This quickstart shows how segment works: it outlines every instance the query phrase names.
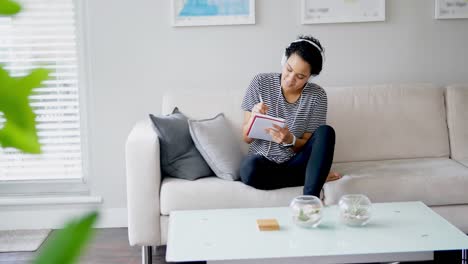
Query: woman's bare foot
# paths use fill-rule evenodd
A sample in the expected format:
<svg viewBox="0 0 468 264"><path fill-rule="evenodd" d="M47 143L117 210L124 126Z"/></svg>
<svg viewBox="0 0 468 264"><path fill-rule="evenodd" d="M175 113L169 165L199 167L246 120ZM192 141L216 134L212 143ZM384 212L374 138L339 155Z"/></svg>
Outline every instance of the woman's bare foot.
<svg viewBox="0 0 468 264"><path fill-rule="evenodd" d="M332 170L328 175L327 180L326 178L326 182L333 181L340 179L342 176L337 172L333 172Z"/></svg>

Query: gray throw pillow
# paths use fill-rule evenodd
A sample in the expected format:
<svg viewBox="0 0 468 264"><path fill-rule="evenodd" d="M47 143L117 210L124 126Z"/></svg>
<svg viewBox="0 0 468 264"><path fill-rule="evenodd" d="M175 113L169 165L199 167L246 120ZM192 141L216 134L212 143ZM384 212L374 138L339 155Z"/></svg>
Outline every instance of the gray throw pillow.
<svg viewBox="0 0 468 264"><path fill-rule="evenodd" d="M194 142L196 147L210 167L218 177L228 180L238 180L240 177L240 164L243 157L241 149L240 142L222 113L211 119L199 120L189 120L190 133Z"/></svg>
<svg viewBox="0 0 468 264"><path fill-rule="evenodd" d="M203 177L213 175L213 173L195 146L190 135L188 123L188 118L179 111L176 107L171 115L163 116L155 116L150 113L150 117L157 131L160 143L161 168L164 174L174 177L190 180L194 180Z"/></svg>

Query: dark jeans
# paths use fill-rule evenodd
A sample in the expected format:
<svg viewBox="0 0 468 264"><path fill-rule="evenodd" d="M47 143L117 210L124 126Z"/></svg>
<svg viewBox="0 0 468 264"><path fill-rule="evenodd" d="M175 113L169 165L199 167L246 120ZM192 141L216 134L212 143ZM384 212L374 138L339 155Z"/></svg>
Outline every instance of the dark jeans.
<svg viewBox="0 0 468 264"><path fill-rule="evenodd" d="M265 158L263 155L250 155L244 158L241 164L240 173L242 182L257 189L269 190L287 187L300 186L304 186L303 195L314 195L318 197L329 173L333 159L335 140L335 131L331 126L323 125L317 129L303 147L300 152L288 161L278 164Z"/></svg>

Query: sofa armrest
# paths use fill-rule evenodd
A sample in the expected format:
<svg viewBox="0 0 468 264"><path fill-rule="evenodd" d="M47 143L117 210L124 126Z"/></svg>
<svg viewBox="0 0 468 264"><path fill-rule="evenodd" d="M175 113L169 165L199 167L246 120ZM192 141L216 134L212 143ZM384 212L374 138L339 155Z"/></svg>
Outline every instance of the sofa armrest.
<svg viewBox="0 0 468 264"><path fill-rule="evenodd" d="M147 246L155 246L160 245L161 240L160 231L160 190L161 180L159 140L149 119L137 122L132 129L127 138L125 150L126 163L127 196L128 218L128 233L130 245Z"/></svg>
<svg viewBox="0 0 468 264"><path fill-rule="evenodd" d="M468 121L467 123L468 115L468 106L466 103L468 99L468 83L466 84L452 85L447 87L445 96L447 112L447 123L449 131L450 144L451 158L461 163L466 166L468 166Z"/></svg>

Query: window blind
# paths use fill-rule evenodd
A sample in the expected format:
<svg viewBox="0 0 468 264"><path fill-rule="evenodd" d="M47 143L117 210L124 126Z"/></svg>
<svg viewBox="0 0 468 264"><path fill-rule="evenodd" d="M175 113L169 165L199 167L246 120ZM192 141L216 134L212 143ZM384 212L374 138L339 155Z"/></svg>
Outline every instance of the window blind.
<svg viewBox="0 0 468 264"><path fill-rule="evenodd" d="M31 105L36 115L38 136L42 147L42 154L25 154L13 148L0 148L0 181L25 180L74 179L82 177L82 162L80 122L77 55L75 13L73 0L19 0L23 8L20 13L13 17L0 17L0 62L12 76L25 76L34 68L41 67L51 70L50 78L44 82L42 87L36 88L34 94L30 98ZM4 117L0 112L0 130L5 121Z"/></svg>

